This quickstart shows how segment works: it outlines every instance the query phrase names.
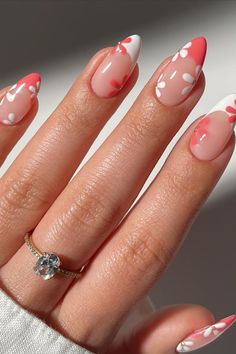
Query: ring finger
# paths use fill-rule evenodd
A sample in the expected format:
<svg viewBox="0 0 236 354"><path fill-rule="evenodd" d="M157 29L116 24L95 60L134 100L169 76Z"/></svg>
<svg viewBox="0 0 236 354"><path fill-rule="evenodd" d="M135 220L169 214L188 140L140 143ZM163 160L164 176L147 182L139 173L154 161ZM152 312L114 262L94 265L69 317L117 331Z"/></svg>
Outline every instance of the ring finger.
<svg viewBox="0 0 236 354"><path fill-rule="evenodd" d="M125 118L101 148L64 191L37 227L33 236L34 243L40 250L54 252L59 255L65 267L74 270L79 269L96 251L101 244L117 225L133 201L159 157L200 97L204 87L204 79L202 75L191 95L183 97L178 95L182 85L186 85L177 77L184 70L191 70L195 73L196 65L203 62L205 54L205 41L197 38L193 43L193 54L197 45L199 51L199 40L201 44L201 55L194 59L190 57L183 63L189 67L182 67L182 59L177 63L168 61L158 69L138 98L136 102ZM30 256L25 244L1 270L2 280L6 289L24 305L36 312L43 308L44 315L52 309L70 284L70 280L56 277L46 284L38 279L32 272L34 257ZM178 72L176 79L179 84L175 89L175 95L172 87L164 101L173 102L173 107L165 106L158 101L155 92L156 83L162 72L166 75L166 70L170 70L169 64ZM185 101L178 105L176 101L177 96ZM122 182L122 187L117 188Z"/></svg>
<svg viewBox="0 0 236 354"><path fill-rule="evenodd" d="M0 265L4 264L17 250L23 243L21 235L34 228L72 176L104 124L117 108L133 86L138 76L138 68L135 66L140 47L140 39L138 35L129 37L129 42L122 45L121 50L119 44L115 47L115 55L109 55L114 49L104 49L92 58L79 79L77 79L64 99L8 170L1 179L0 184ZM98 75L92 91L90 82L96 69L104 59L107 64L107 69ZM119 75L123 78L123 82L115 87L109 87L109 80L114 76L118 81ZM17 100L22 108L26 98L17 92ZM104 87L101 83L102 78L107 84L105 93ZM121 70L116 71L120 62ZM124 51L125 45L128 49L126 54ZM103 96L107 93L107 99Z"/></svg>

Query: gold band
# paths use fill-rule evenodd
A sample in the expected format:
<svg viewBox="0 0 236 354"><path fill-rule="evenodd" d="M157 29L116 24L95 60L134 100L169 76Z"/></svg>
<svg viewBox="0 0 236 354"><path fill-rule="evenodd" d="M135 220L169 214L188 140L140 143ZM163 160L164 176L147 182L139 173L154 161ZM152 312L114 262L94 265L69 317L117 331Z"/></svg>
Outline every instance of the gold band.
<svg viewBox="0 0 236 354"><path fill-rule="evenodd" d="M41 252L35 247L33 243L31 238L32 234L28 233L26 233L24 237L25 244L26 244L31 253L37 257L39 261L41 259L42 259L48 255L51 256L49 255L56 257L58 260L60 265L60 260L58 256L53 253ZM56 269L55 273L60 273L65 276L67 277L71 277L78 278L83 274L80 274L84 271L85 267L85 266L86 265L82 266L78 272L75 272L64 269L58 266ZM43 276L37 271L36 266L34 269L37 274L40 275L46 280L50 279L54 274L49 277L45 277L45 274L43 274ZM37 261L36 265L37 267L37 263L38 263Z"/></svg>

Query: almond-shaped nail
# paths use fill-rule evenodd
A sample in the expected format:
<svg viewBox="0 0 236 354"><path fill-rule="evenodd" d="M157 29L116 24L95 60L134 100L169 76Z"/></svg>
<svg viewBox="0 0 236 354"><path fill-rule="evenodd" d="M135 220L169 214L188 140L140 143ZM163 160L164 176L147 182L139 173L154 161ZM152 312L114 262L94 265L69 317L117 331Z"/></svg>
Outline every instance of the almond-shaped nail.
<svg viewBox="0 0 236 354"><path fill-rule="evenodd" d="M219 321L212 325L207 326L203 328L196 330L193 332L181 342L177 345L176 352L178 353L182 353L194 351L207 345L214 341L234 324L236 320L236 315L232 315L230 316L225 318Z"/></svg>
<svg viewBox="0 0 236 354"><path fill-rule="evenodd" d="M117 44L105 58L97 69L93 76L91 80L91 85L92 89L96 95L100 97L107 98L112 97L118 94L127 81L133 70L137 61L139 55L141 44L141 37L137 35L133 35L126 38Z"/></svg>
<svg viewBox="0 0 236 354"><path fill-rule="evenodd" d="M201 160L211 160L217 157L223 150L225 146L229 140L233 132L234 127L236 123L236 94L231 94L223 99L215 106L209 111L209 113L202 118L195 129L190 140L190 149L194 156Z"/></svg>
<svg viewBox="0 0 236 354"><path fill-rule="evenodd" d="M196 83L200 75L205 58L207 45L205 37L197 37L182 47L172 58L169 64L164 68L157 81L156 90L156 94L158 98L161 103L167 106L174 106L179 104L185 100L189 95Z"/></svg>
<svg viewBox="0 0 236 354"><path fill-rule="evenodd" d="M38 93L40 87L41 79L40 75L36 73L33 73L26 76L19 80L16 84L11 87L1 100L0 105L0 122L6 125L12 125L16 124L21 121L30 109L35 98Z"/></svg>

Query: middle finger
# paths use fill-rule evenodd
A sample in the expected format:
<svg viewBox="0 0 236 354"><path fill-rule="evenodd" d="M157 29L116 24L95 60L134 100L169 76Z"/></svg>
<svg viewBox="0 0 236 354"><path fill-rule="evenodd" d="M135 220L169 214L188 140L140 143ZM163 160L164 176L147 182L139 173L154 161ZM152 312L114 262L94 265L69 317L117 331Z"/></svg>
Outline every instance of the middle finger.
<svg viewBox="0 0 236 354"><path fill-rule="evenodd" d="M4 264L17 250L23 243L21 235L34 228L50 206L71 178L76 169L105 123L118 107L134 84L138 75L138 71L135 65L140 47L140 39L138 35L130 36L127 51L132 52L133 57L126 53L122 53L116 50L114 55L108 55L115 51L108 48L97 53L87 65L80 78L76 80L71 89L55 111L39 130L0 181L0 265ZM102 98L93 92L90 82L97 67L105 59L110 65L105 74L105 81L109 83L109 76L127 74L132 74L124 88L119 92L120 87L114 92L112 97ZM123 68L117 73L118 64Z"/></svg>
<svg viewBox="0 0 236 354"><path fill-rule="evenodd" d="M198 57L184 59L180 58L175 62L169 60L159 68L142 92L134 105L125 118L90 161L63 192L39 224L33 235L33 242L37 248L43 251L54 252L59 255L64 267L74 270L79 269L96 251L101 244L117 225L130 206L156 162L171 139L183 122L202 94L204 86L204 78L202 74L195 88L189 97L185 96L185 101L178 105L170 106L171 99L176 101L181 85L185 85L178 76L191 68L195 73L197 64L202 63L205 55L205 41L201 38L191 42L193 51L196 44L198 48ZM56 276L48 284L38 279L32 271L36 259L29 254L28 248L24 244L11 260L1 269L2 281L5 289L23 305L38 313L44 307L44 314L52 309L66 290L71 281ZM170 81L175 71L177 85L169 84L170 94L165 96L165 103L170 102L167 107L156 99L155 88L157 80L164 72L165 81L170 74ZM201 44L201 59L199 53L199 40Z"/></svg>

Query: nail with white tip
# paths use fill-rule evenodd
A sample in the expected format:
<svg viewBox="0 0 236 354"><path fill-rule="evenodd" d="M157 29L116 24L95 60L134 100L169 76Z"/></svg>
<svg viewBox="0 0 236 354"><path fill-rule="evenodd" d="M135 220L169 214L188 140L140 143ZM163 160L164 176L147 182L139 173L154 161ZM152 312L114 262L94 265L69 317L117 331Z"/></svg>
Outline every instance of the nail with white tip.
<svg viewBox="0 0 236 354"><path fill-rule="evenodd" d="M126 38L117 44L104 59L95 72L91 80L91 86L94 93L99 97L105 98L109 98L117 95L124 86L132 73L137 61L139 54L141 46L141 37L137 35L133 35Z"/></svg>
<svg viewBox="0 0 236 354"><path fill-rule="evenodd" d="M190 149L194 156L201 160L211 160L217 158L223 150L225 146L231 137L236 123L236 94L231 94L223 99L216 105L200 120L193 133L190 142Z"/></svg>

